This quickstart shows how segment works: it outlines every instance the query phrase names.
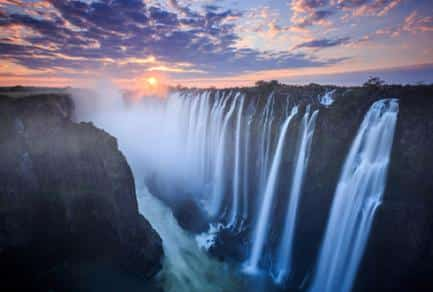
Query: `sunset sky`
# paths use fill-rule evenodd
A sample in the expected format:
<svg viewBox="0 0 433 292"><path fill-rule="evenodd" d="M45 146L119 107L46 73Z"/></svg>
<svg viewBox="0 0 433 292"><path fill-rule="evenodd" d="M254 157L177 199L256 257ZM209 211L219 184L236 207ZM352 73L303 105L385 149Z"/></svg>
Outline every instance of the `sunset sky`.
<svg viewBox="0 0 433 292"><path fill-rule="evenodd" d="M389 82L402 83L433 82L433 0L240 0L236 1L180 0L156 1L151 0L75 1L46 0L42 1L0 0L0 85L76 86L96 78L107 77L126 87L154 78L173 85L179 84L191 86L226 86L249 85L260 79L275 79L287 83L306 83L313 82L349 85L362 83L370 75L380 76Z"/></svg>

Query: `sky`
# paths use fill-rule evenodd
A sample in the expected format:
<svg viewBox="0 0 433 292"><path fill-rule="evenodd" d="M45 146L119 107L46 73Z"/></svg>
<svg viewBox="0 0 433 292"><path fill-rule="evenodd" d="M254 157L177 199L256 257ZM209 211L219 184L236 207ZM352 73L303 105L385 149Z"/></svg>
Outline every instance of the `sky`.
<svg viewBox="0 0 433 292"><path fill-rule="evenodd" d="M218 87L251 85L258 80L278 80L284 83L306 84L312 82L342 85L361 85L370 75L379 76L389 83L433 83L433 0L189 0L79 0L71 1L49 0L0 0L0 86L23 85L52 86L79 86L96 78L109 78L124 87L136 87L152 77L166 84L203 87L213 86Z"/></svg>

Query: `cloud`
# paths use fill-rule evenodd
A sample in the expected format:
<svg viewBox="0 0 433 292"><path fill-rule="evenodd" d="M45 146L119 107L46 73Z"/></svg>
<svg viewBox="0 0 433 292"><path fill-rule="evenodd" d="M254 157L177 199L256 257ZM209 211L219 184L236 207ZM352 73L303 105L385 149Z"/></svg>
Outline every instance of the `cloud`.
<svg viewBox="0 0 433 292"><path fill-rule="evenodd" d="M386 15L389 11L397 6L402 0L334 0L334 4L337 9L341 9L346 10L352 12L353 15L358 16L373 15L382 16Z"/></svg>
<svg viewBox="0 0 433 292"><path fill-rule="evenodd" d="M333 47L349 43L350 42L350 38L346 37L341 37L343 38L331 39L326 39L328 38L321 39L317 39L301 43L301 44L296 45L294 49L305 48L321 49L326 48Z"/></svg>
<svg viewBox="0 0 433 292"><path fill-rule="evenodd" d="M431 16L420 16L417 11L414 11L406 17L402 26L402 30L408 32L412 33L423 32L433 32L433 17Z"/></svg>
<svg viewBox="0 0 433 292"><path fill-rule="evenodd" d="M57 70L77 73L94 70L107 70L122 76L134 75L147 70L156 70L180 74L211 74L215 75L234 74L255 70L323 66L336 60L318 60L309 56L282 51L261 51L249 48L237 48L236 44L239 40L233 21L240 17L241 13L214 7L206 7L202 10L194 11L189 7L180 5L178 1L173 0L169 1L170 10L161 5L153 5L149 1L135 0L92 1L70 1L52 0L31 2L31 7L26 1L3 1L0 11L0 28L7 37L0 39L0 56L17 64L36 70L50 68ZM151 58L155 58L153 63L136 61ZM275 31L279 29L276 24L271 30Z"/></svg>
<svg viewBox="0 0 433 292"><path fill-rule="evenodd" d="M316 10L310 12L306 15L302 17L298 17L294 19L293 20L296 26L299 27L303 28L314 25L320 25L325 26L325 25L329 26L331 24L328 20L329 17L335 14L335 12L331 10Z"/></svg>
<svg viewBox="0 0 433 292"><path fill-rule="evenodd" d="M292 9L296 12L306 12L310 11L327 6L330 2L327 0L293 0L291 5Z"/></svg>
<svg viewBox="0 0 433 292"><path fill-rule="evenodd" d="M331 16L337 12L332 9L331 1L325 0L293 0L291 3L291 8L293 13L291 21L294 26L301 27L305 27L315 25L329 25L327 19Z"/></svg>
<svg viewBox="0 0 433 292"><path fill-rule="evenodd" d="M350 15L355 16L384 16L401 2L401 0L293 0L290 5L293 15L292 13L291 21L294 26L304 28L315 25L324 26L329 26L333 23L329 19L342 11L347 13L342 17L346 18Z"/></svg>
<svg viewBox="0 0 433 292"><path fill-rule="evenodd" d="M412 11L409 15L405 17L403 23L397 26L379 29L374 33L377 35L384 36L398 37L405 33L413 34L422 33L429 33L433 32L433 16L425 16L421 15L416 11Z"/></svg>

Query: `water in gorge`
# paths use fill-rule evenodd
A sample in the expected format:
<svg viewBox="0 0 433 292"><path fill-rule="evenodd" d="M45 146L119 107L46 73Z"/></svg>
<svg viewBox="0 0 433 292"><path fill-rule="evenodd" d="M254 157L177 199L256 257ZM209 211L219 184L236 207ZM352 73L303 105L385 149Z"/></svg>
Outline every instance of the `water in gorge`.
<svg viewBox="0 0 433 292"><path fill-rule="evenodd" d="M375 101L366 113L343 165L333 198L328 221L318 257L301 277L302 283L294 276L297 266L295 255L300 222L299 214L303 199L304 186L308 183L308 173L317 129L321 124L321 111L331 113L335 102L332 91L308 98L293 98L272 93L258 94L235 90L188 90L172 91L164 99L147 97L135 102L127 102L115 87L101 85L91 99L88 92L73 92L77 119L83 121L91 121L117 138L120 148L131 166L135 179L140 212L146 217L162 239L165 256L162 270L157 277L164 291L237 291L244 289L251 291L308 291L350 291L371 229L375 211L380 204L384 190L398 110L398 100L392 99Z"/></svg>
<svg viewBox="0 0 433 292"><path fill-rule="evenodd" d="M228 265L208 257L202 249L198 248L197 243L192 235L182 229L177 223L170 209L157 199L143 186L137 190L139 210L149 221L162 238L165 257L161 274L163 291L238 291L240 288L240 281L233 272L231 267Z"/></svg>

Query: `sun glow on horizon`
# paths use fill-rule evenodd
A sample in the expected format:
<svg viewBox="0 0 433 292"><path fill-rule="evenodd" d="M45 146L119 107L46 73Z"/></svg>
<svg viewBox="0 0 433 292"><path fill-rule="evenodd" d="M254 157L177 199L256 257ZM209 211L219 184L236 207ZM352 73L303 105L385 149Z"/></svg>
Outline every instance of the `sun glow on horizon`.
<svg viewBox="0 0 433 292"><path fill-rule="evenodd" d="M168 88L168 84L170 84L170 81L167 76L158 72L151 75L147 73L132 79L127 80L123 80L119 82L119 86L125 89L131 93L134 97L133 100L137 101L141 100L143 97L150 96L162 98L166 97Z"/></svg>
<svg viewBox="0 0 433 292"><path fill-rule="evenodd" d="M159 82L158 79L155 77L152 76L146 79L146 80L149 85L153 87L159 86L158 85Z"/></svg>

